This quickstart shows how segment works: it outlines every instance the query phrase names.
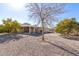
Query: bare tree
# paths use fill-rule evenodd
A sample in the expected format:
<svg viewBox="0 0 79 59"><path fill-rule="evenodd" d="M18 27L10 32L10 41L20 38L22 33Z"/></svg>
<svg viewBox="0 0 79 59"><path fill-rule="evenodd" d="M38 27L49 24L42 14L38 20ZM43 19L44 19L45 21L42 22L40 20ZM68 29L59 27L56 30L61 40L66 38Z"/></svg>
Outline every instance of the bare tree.
<svg viewBox="0 0 79 59"><path fill-rule="evenodd" d="M29 9L27 10L31 13L28 14L30 14L30 18L33 18L37 20L38 21L37 24L41 23L42 27L42 40L44 40L44 28L46 25L44 24L51 25L52 25L52 21L56 21L57 20L57 16L62 13L64 13L64 4L56 3L31 3L25 7Z"/></svg>

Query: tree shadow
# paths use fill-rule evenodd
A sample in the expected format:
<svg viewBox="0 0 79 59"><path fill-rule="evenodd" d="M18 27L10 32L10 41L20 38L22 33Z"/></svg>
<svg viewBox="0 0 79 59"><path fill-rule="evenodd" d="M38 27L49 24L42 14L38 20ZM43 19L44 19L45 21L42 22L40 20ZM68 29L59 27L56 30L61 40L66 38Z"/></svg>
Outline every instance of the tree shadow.
<svg viewBox="0 0 79 59"><path fill-rule="evenodd" d="M0 43L8 42L12 40L15 41L15 40L19 40L19 39L24 37L22 35L24 35L35 36L35 37L40 36L43 34L41 33L30 33L32 34L26 33L7 33L9 34L4 34L0 35ZM23 34L21 35L17 35L19 34ZM46 34L46 33L45 32L45 34Z"/></svg>
<svg viewBox="0 0 79 59"><path fill-rule="evenodd" d="M37 32L33 33L35 32L30 33L30 34L26 32L27 33L19 33L25 35L36 36L41 36L42 34L43 33L39 32L41 33ZM48 34L52 32L45 32L44 34Z"/></svg>
<svg viewBox="0 0 79 59"><path fill-rule="evenodd" d="M70 51L67 49L63 47L53 43L48 41L43 41L45 42L57 47L69 53L74 55L75 56L79 56L79 53L76 49L77 53L75 53L71 51Z"/></svg>
<svg viewBox="0 0 79 59"><path fill-rule="evenodd" d="M23 35L35 36L41 36L43 34L41 33L29 33L25 32L27 33L19 33Z"/></svg>
<svg viewBox="0 0 79 59"><path fill-rule="evenodd" d="M16 40L18 40L23 37L18 35L19 34L13 33L8 33L10 34L6 34L0 35L0 43L8 42L12 40L15 41Z"/></svg>
<svg viewBox="0 0 79 59"><path fill-rule="evenodd" d="M70 40L74 40L79 41L79 36L60 36L62 37Z"/></svg>

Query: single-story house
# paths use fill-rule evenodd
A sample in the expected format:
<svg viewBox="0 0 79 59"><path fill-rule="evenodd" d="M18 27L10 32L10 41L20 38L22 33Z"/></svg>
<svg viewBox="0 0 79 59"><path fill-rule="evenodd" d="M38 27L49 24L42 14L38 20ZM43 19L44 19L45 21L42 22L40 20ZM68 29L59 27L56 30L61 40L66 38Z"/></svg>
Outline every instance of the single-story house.
<svg viewBox="0 0 79 59"><path fill-rule="evenodd" d="M42 27L37 27L33 25L27 23L23 23L21 26L21 27L23 30L23 32L33 33L38 32L36 33L41 33L42 31ZM45 32L53 32L53 29L45 28Z"/></svg>

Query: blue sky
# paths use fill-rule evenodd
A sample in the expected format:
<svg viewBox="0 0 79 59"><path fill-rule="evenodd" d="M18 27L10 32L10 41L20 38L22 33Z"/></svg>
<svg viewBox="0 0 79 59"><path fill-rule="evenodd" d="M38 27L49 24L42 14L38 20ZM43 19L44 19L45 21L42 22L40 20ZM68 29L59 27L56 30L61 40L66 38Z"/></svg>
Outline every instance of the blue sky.
<svg viewBox="0 0 79 59"><path fill-rule="evenodd" d="M68 3L70 4L66 4L65 8L66 12L65 13L61 15L61 19L65 18L69 18L74 17L78 20L76 21L79 21L79 4L77 3Z"/></svg>
<svg viewBox="0 0 79 59"><path fill-rule="evenodd" d="M19 6L15 4L14 6L10 5L12 4L0 3L0 23L2 23L2 19L7 18L9 18L7 17L14 19L12 20L16 20L21 23L29 23L33 24L34 22L29 19L27 15L27 11L26 11L25 7L21 6L19 9ZM63 14L62 14L58 17L60 21L61 20L65 18L69 18L74 17L78 20L76 21L79 21L79 4L73 3L68 3L70 4L66 4L65 8L66 12ZM17 9L17 7L18 7L18 8Z"/></svg>

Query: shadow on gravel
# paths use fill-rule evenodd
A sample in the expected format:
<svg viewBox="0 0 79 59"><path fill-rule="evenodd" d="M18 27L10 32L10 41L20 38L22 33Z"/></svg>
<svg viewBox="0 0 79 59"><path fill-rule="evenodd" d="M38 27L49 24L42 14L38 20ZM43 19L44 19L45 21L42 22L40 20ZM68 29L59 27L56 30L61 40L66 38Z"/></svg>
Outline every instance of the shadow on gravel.
<svg viewBox="0 0 79 59"><path fill-rule="evenodd" d="M41 33L30 33L32 34L26 33L9 33L7 34L1 34L0 37L0 43L8 42L12 40L15 41L16 40L20 40L18 39L23 38L22 34L23 35L35 36L38 37L36 36L41 36L43 34ZM22 35L17 35L20 34Z"/></svg>
<svg viewBox="0 0 79 59"><path fill-rule="evenodd" d="M19 40L19 39L23 37L21 36L20 36L15 33L10 33L8 34L4 34L0 35L0 43L8 42L12 40L16 41L14 40Z"/></svg>
<svg viewBox="0 0 79 59"><path fill-rule="evenodd" d="M79 41L79 36L60 36L67 39Z"/></svg>
<svg viewBox="0 0 79 59"><path fill-rule="evenodd" d="M74 53L71 51L70 51L67 49L58 45L48 41L45 41L45 42L57 47L69 53L74 55L75 56L79 56L79 54Z"/></svg>
<svg viewBox="0 0 79 59"><path fill-rule="evenodd" d="M36 36L41 36L42 34L43 33L39 33L35 32L37 33L30 33L32 34L26 33L19 33L25 35ZM43 34L48 34L52 32L47 32L49 33L45 33Z"/></svg>
<svg viewBox="0 0 79 59"><path fill-rule="evenodd" d="M32 34L26 33L19 33L23 35L35 36L41 36L43 34L39 33L30 33Z"/></svg>
<svg viewBox="0 0 79 59"><path fill-rule="evenodd" d="M26 35L33 36L41 36L43 34L39 33L30 33L32 34L26 33L9 33L7 34L1 34L0 37L0 43L8 42L12 40L14 40L12 41L18 40L24 37L22 35ZM17 35L20 34L21 34L21 35Z"/></svg>

